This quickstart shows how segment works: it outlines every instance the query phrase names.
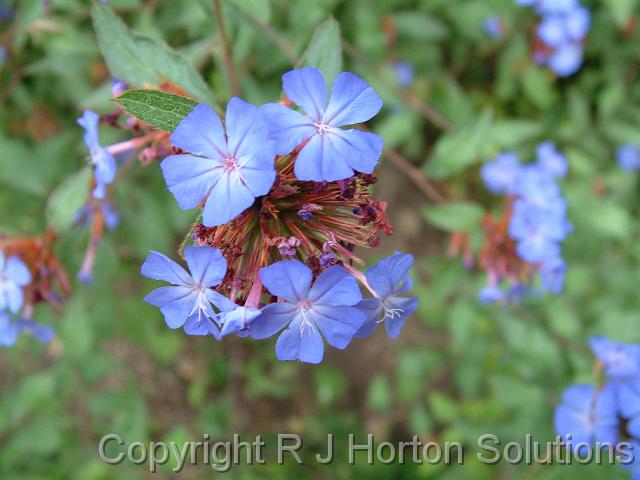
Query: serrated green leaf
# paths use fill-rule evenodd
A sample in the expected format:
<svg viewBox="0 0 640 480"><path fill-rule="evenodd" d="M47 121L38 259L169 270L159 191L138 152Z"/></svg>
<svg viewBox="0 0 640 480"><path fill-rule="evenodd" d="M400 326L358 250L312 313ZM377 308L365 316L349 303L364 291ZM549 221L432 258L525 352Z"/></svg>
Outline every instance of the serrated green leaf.
<svg viewBox="0 0 640 480"><path fill-rule="evenodd" d="M112 76L140 86L147 83L156 84L158 80L157 73L139 52L134 38L128 29L119 17L115 15L109 7L96 2L93 6L91 12L94 28L96 32L99 46Z"/></svg>
<svg viewBox="0 0 640 480"><path fill-rule="evenodd" d="M48 223L52 225L56 231L61 232L67 231L72 225L77 211L81 209L86 202L89 191L89 181L91 174L91 167L86 167L68 178L53 190L49 198L46 208L46 216Z"/></svg>
<svg viewBox="0 0 640 480"><path fill-rule="evenodd" d="M328 84L331 85L333 81L342 70L342 52L340 32L340 27L338 23L334 18L330 17L318 26L300 62L303 65L312 66L319 69L323 74Z"/></svg>
<svg viewBox="0 0 640 480"><path fill-rule="evenodd" d="M481 160L490 139L489 135L493 113L489 110L485 110L477 121L470 125L461 128L453 132L443 135L437 143L433 157L426 165L426 174L433 178L443 179L460 172L466 168Z"/></svg>
<svg viewBox="0 0 640 480"><path fill-rule="evenodd" d="M425 211L425 216L429 222L442 229L453 232L460 231L470 231L478 227L484 215L484 210L479 205L469 202L454 202L427 208Z"/></svg>
<svg viewBox="0 0 640 480"><path fill-rule="evenodd" d="M183 118L190 113L197 104L196 102L186 97L156 90L150 90L143 89L128 91L116 99L125 109L128 112L137 118L165 131L172 132Z"/></svg>

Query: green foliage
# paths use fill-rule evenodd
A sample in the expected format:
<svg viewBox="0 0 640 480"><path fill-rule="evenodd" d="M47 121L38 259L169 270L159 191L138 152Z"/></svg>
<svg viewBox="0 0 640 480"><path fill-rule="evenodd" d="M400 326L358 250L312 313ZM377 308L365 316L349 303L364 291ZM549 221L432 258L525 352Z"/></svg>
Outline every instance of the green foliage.
<svg viewBox="0 0 640 480"><path fill-rule="evenodd" d="M342 52L340 32L340 25L332 18L328 18L317 28L309 45L301 58L301 63L318 68L323 74L328 84L331 84L336 77L342 70Z"/></svg>
<svg viewBox="0 0 640 480"><path fill-rule="evenodd" d="M371 83L384 99L384 110L367 125L450 200L437 205L413 188L413 181L384 157L378 170L377 198L388 201L394 236L371 254L362 252L368 263L396 248L410 250L416 260L415 288L421 305L397 341L386 339L383 327L369 340L356 340L344 351L329 349L325 363L316 367L275 361L273 340L260 342L190 337L166 327L159 312L141 299L159 284L139 276L140 264L150 248L172 255L193 223L193 212L180 210L166 188L157 163L142 167L134 157L119 158L121 174L110 198L122 221L98 246L93 285L82 285L74 279L89 240L88 231L72 222L87 193L86 149L76 119L84 107L110 114L118 106L150 125L169 132L201 101L218 108L232 96L225 76L223 43L214 18L213 1L113 0L110 4L73 0L8 2L18 13L12 24L0 23L0 41L9 48L8 62L0 64L0 234L39 235L49 223L61 238L55 248L69 272L74 294L60 309L39 304L33 317L56 328L56 340L47 347L26 336L13 349L0 349L0 479L148 479L146 465L105 465L96 454L100 437L115 431L128 441L199 441L206 432L217 440L264 435L268 465L232 467L230 478L487 479L628 478L617 466L483 465L474 457L478 436L493 432L505 442L522 440L528 432L543 442L553 439L553 409L563 389L575 382L593 382L593 358L585 343L592 334L640 344L639 176L619 170L613 157L618 144L640 141L640 84L637 73L639 0L583 1L592 9L593 27L586 43L585 64L577 75L561 80L532 61L530 48L537 15L509 0L392 0L381 2L334 0L233 0L221 2L243 98L258 105L281 96L281 75L295 65L315 65L331 80L342 70L353 71ZM566 242L567 284L563 295L534 297L512 307L479 306L475 296L486 280L480 269L448 256L449 231L467 231L473 253L481 249L483 213L502 211L502 201L487 192L479 178L479 166L505 148L514 151L525 161L533 160L537 143L553 139L570 160L570 174L561 182L574 230ZM363 442L369 432L377 439L461 441L467 450L465 465L387 465L346 464L347 434L352 433ZM305 452L324 451L327 433L335 434L337 459L320 467L307 452L304 465L275 463L276 432L298 432L304 435ZM492 40L481 31L484 19L497 14L508 31L503 39ZM416 74L411 86L399 87L391 61L409 61ZM126 80L133 88L113 102L110 76ZM126 139L102 122L99 136L103 146ZM202 465L185 470L185 478L211 478L211 468ZM167 81L180 88L188 97L155 90ZM173 478L172 459L153 478ZM442 116L453 128L441 129L428 111Z"/></svg>
<svg viewBox="0 0 640 480"><path fill-rule="evenodd" d="M165 131L172 132L183 118L191 112L197 104L189 98L156 90L130 90L117 98L118 103L124 107L126 111L135 117Z"/></svg>

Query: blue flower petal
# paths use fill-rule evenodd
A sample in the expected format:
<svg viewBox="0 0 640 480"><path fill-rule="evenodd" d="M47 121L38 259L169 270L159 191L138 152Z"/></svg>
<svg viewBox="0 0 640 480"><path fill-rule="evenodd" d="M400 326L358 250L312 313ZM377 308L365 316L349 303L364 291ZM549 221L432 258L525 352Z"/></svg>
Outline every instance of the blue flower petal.
<svg viewBox="0 0 640 480"><path fill-rule="evenodd" d="M627 432L632 436L636 438L640 438L640 416L638 416L630 421L627 426Z"/></svg>
<svg viewBox="0 0 640 480"><path fill-rule="evenodd" d="M374 116L380 111L383 102L373 89L361 77L349 72L342 72L336 79L333 85L330 101L325 113L323 122L335 126L349 125L363 122L368 120Z"/></svg>
<svg viewBox="0 0 640 480"><path fill-rule="evenodd" d="M227 267L227 262L219 249L205 246L190 246L184 249L184 256L194 281L195 282L205 287L213 287L219 285L222 281L226 273Z"/></svg>
<svg viewBox="0 0 640 480"><path fill-rule="evenodd" d="M300 329L301 318L297 317L279 337L276 343L276 355L279 360L298 360L309 363L316 364L320 363L323 357L324 349L322 338L317 329L308 326L303 330Z"/></svg>
<svg viewBox="0 0 640 480"><path fill-rule="evenodd" d="M93 160L95 167L95 171L94 175L97 182L105 185L112 183L115 178L117 168L115 158L105 149L101 148L98 152L92 152Z"/></svg>
<svg viewBox="0 0 640 480"><path fill-rule="evenodd" d="M297 260L284 260L273 264L260 270L260 277L263 284L271 294L296 305L299 301L306 299L312 279L312 273L311 269L301 262Z"/></svg>
<svg viewBox="0 0 640 480"><path fill-rule="evenodd" d="M24 263L17 257L12 256L8 258L4 267L4 273L7 279L8 279L17 285L23 287L27 285L31 282L31 275L28 269Z"/></svg>
<svg viewBox="0 0 640 480"><path fill-rule="evenodd" d="M192 276L188 273L178 264L161 253L155 251L151 251L141 268L141 273L143 276L157 280L160 280L177 285L185 286L193 284Z"/></svg>
<svg viewBox="0 0 640 480"><path fill-rule="evenodd" d="M377 298L365 298L354 307L358 309L366 315L366 320L356 333L353 338L367 338L373 334L382 320L383 314L382 302Z"/></svg>
<svg viewBox="0 0 640 480"><path fill-rule="evenodd" d="M384 141L382 137L373 133L354 129L347 130L335 129L327 137L331 142L336 155L344 158L349 167L353 170L360 172L369 174L373 172L382 153Z"/></svg>
<svg viewBox="0 0 640 480"><path fill-rule="evenodd" d="M12 346L16 343L19 333L19 329L15 323L11 319L8 315L0 311L0 346L8 347Z"/></svg>
<svg viewBox="0 0 640 480"><path fill-rule="evenodd" d="M284 155L289 153L296 147L302 143L307 139L317 133L317 129L313 124L312 120L298 112L282 105L275 103L270 103L264 105L260 108L270 128L269 138L274 141L275 154Z"/></svg>
<svg viewBox="0 0 640 480"><path fill-rule="evenodd" d="M276 177L276 171L273 166L274 158L274 154L269 153L270 165L265 168L251 167L248 162L242 169L240 174L242 183L254 198L268 194L272 187ZM255 161L250 163L257 163L258 157L254 157Z"/></svg>
<svg viewBox="0 0 640 480"><path fill-rule="evenodd" d="M307 312L307 318L314 323L318 327L329 344L336 348L343 349L349 344L356 333L361 327L366 320L366 315L362 312L354 307L340 306L315 305Z"/></svg>
<svg viewBox="0 0 640 480"><path fill-rule="evenodd" d="M304 68L293 70L286 73L282 76L283 84L283 89L289 99L297 105L316 121L322 119L327 102L327 89L325 81L321 72L313 67L304 67Z"/></svg>
<svg viewBox="0 0 640 480"><path fill-rule="evenodd" d="M356 304L363 298L355 278L344 268L338 265L334 265L325 270L320 274L309 292L308 299L315 306L320 305L339 306L343 305L350 306Z"/></svg>
<svg viewBox="0 0 640 480"><path fill-rule="evenodd" d="M391 297L385 301L386 308L391 308L401 310L398 314L389 316L385 319L384 323L387 335L389 338L394 339L398 338L405 323L409 316L413 314L417 308L418 304L418 298L416 297L409 298L395 297Z"/></svg>
<svg viewBox="0 0 640 480"><path fill-rule="evenodd" d="M224 173L213 187L210 192L202 212L203 224L208 227L223 225L236 217L253 204L256 198L247 187L242 178L240 171L234 170L229 172Z"/></svg>
<svg viewBox="0 0 640 480"><path fill-rule="evenodd" d="M212 159L224 159L227 154L227 145L224 132L221 121L217 113L205 104L199 104L179 123L171 136L171 143L177 147L195 155L206 157Z"/></svg>
<svg viewBox="0 0 640 480"><path fill-rule="evenodd" d="M175 329L184 325L188 318L192 313L197 300L197 296L191 288L183 286L164 286L150 292L144 299L144 301L159 308L164 315L165 321L169 328Z"/></svg>
<svg viewBox="0 0 640 480"><path fill-rule="evenodd" d="M629 419L633 417L640 416L640 379L633 381L621 381L615 383L618 397L618 407L621 414L624 418Z"/></svg>
<svg viewBox="0 0 640 480"><path fill-rule="evenodd" d="M228 103L226 112L225 123L227 135L228 151L231 156L236 158L247 155L252 156L262 149L266 150L267 156L271 156L272 164L274 155L271 151L270 142L266 141L269 135L269 127L258 108L254 105L248 103L236 97L232 97Z"/></svg>
<svg viewBox="0 0 640 480"><path fill-rule="evenodd" d="M365 274L370 287L381 297L386 297L394 293L404 293L408 290L406 287L411 285L409 273L413 265L414 261L413 256L409 254L397 253L389 257L381 260L376 264L368 269Z"/></svg>
<svg viewBox="0 0 640 480"><path fill-rule="evenodd" d="M173 194L181 209L191 209L197 207L208 194L211 189L224 174L223 164L218 161L191 155L173 155L166 158L161 162L161 167L165 181L169 190Z"/></svg>
<svg viewBox="0 0 640 480"><path fill-rule="evenodd" d="M184 330L187 335L196 336L202 336L211 335L218 340L222 339L218 326L211 318L206 315L204 315L202 311L199 311L189 316L184 324Z"/></svg>
<svg viewBox="0 0 640 480"><path fill-rule="evenodd" d="M261 311L256 308L245 307L241 306L225 314L223 318L223 325L221 331L221 336L225 336L234 333L241 337L245 337L250 335L254 332L251 328L252 322L261 315Z"/></svg>
<svg viewBox="0 0 640 480"><path fill-rule="evenodd" d="M225 296L214 290L208 289L205 291L205 295L208 301L218 308L222 312L229 312L235 309L237 306L235 303Z"/></svg>
<svg viewBox="0 0 640 480"><path fill-rule="evenodd" d="M252 321L249 327L251 337L258 340L268 338L272 336L283 328L294 319L299 309L290 303L282 302L269 304L263 308L259 317Z"/></svg>
<svg viewBox="0 0 640 480"><path fill-rule="evenodd" d="M298 155L294 167L294 171L297 178L301 180L321 182L324 181L334 181L348 178L353 175L353 169L347 164L347 159L342 156L342 152L336 148L335 144L343 143L329 140L329 138L333 134L318 134L313 136L309 142L304 146Z"/></svg>
<svg viewBox="0 0 640 480"><path fill-rule="evenodd" d="M23 289L12 282L4 282L4 284L0 284L0 310L8 309L11 313L17 313L22 308L24 301Z"/></svg>

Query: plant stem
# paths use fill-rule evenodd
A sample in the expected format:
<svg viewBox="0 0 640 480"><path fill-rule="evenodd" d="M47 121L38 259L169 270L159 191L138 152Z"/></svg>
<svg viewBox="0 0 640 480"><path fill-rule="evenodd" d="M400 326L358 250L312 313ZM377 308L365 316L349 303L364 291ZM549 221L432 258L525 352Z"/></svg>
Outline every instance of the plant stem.
<svg viewBox="0 0 640 480"><path fill-rule="evenodd" d="M237 75L233 61L233 55L230 41L224 23L222 7L220 0L214 0L214 7L217 25L219 29L223 44L223 52L225 68L232 96L239 96L240 92Z"/></svg>

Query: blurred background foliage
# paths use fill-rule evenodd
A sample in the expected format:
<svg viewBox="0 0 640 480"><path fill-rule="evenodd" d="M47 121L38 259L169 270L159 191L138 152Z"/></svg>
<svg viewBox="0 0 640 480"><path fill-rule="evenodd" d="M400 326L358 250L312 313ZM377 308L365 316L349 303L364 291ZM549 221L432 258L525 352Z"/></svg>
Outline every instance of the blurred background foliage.
<svg viewBox="0 0 640 480"><path fill-rule="evenodd" d="M486 466L475 461L475 441L481 433L495 433L505 441L523 441L526 432L543 441L553 439L552 410L565 386L593 378L593 361L585 340L596 333L618 340L640 343L640 269L639 178L618 168L614 158L616 145L627 142L640 145L640 41L638 0L585 0L593 15L584 64L578 74L562 80L531 62L530 46L536 13L509 0L388 0L373 2L337 0L226 0L223 5L243 98L257 105L280 97L280 76L299 60L319 24L332 15L341 29L344 68L366 78L386 101L383 111L370 125L392 150L380 166L376 197L387 201L395 232L379 249L365 254L370 261L400 248L416 255L416 289L422 305L397 342L389 341L380 330L372 339L354 342L346 351L333 350L320 367L275 361L272 341L260 342L190 337L167 328L157 310L141 301L154 284L140 277L138 268L148 249L174 252L191 223L193 212L180 211L166 189L157 165L132 164L113 192L123 222L99 247L93 284L74 286L74 293L61 312L42 305L34 317L56 327L57 339L46 347L25 336L15 348L0 350L0 478L146 479L145 466L107 466L98 459L96 443L105 433L116 432L126 440L199 440L205 432L216 438L262 434L267 442L277 432L301 432L310 452L325 445L327 432L336 434L338 458L331 466L293 464L232 468L231 478L293 477L316 478L625 478L617 467ZM77 272L88 237L87 231L67 225L77 206L56 187L82 168L86 154L75 120L85 107L105 113L113 109L110 78L92 29L89 0L3 0L0 41L8 53L0 68L0 230L6 234L37 235L51 222L63 226L58 250L70 272ZM564 245L569 277L564 294L527 299L519 307L480 306L475 299L484 275L447 256L448 231L467 230L476 251L482 239L479 211L502 208L499 200L486 193L478 177L479 164L506 148L532 159L536 143L553 139L570 160L570 176L562 184L575 230ZM231 96L225 73L221 40L210 1L114 0L109 4L138 35L165 41L185 55L202 74L219 104ZM416 433L425 441L463 440L469 447L465 466L346 464L346 434L374 433L377 440L406 440ZM502 38L491 40L483 30L483 21L496 14L506 27ZM416 73L409 88L399 86L394 61L407 61ZM441 197L461 205L436 205L418 186L426 174ZM209 478L209 466L188 467L184 478ZM121 139L104 128L103 144ZM168 465L157 476L171 477Z"/></svg>

